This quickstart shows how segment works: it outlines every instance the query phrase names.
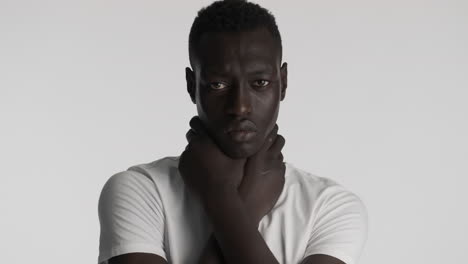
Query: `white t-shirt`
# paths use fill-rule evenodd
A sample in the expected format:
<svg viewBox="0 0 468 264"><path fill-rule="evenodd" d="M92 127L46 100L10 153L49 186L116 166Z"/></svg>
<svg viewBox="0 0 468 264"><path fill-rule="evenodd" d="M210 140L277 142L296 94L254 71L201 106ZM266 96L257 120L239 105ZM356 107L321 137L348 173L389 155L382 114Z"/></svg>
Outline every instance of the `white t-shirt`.
<svg viewBox="0 0 468 264"><path fill-rule="evenodd" d="M139 252L156 254L175 264L196 263L212 231L209 221L200 203L185 186L178 170L179 157L166 157L147 164L136 165L114 175L107 181L102 190L98 207L101 230L98 263L106 263L109 258L126 253ZM275 206L261 221L258 229L267 244L279 263L290 264L300 263L306 257L313 254L326 254L337 258L348 264L356 264L367 238L367 211L361 200L356 195L329 179L316 176L301 170L286 161L285 185Z"/></svg>

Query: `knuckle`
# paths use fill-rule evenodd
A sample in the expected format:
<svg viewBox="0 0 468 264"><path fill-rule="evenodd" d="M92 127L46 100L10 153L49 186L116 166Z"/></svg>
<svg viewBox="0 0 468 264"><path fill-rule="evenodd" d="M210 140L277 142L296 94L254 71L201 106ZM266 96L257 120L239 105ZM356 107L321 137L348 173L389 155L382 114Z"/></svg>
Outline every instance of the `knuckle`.
<svg viewBox="0 0 468 264"><path fill-rule="evenodd" d="M277 137L279 141L282 145L285 144L285 139L282 135L278 135Z"/></svg>
<svg viewBox="0 0 468 264"><path fill-rule="evenodd" d="M283 156L280 156L279 160L280 162L284 162L284 160Z"/></svg>

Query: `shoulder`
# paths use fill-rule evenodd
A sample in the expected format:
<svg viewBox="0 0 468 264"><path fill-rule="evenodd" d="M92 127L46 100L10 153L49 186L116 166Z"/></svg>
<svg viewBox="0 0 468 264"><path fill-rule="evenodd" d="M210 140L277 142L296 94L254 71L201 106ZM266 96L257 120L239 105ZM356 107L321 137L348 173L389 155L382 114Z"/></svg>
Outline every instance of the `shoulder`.
<svg viewBox="0 0 468 264"><path fill-rule="evenodd" d="M289 162L285 162L286 166L286 170L285 175L287 183L292 185L297 184L302 185L306 185L303 187L312 188L316 191L319 191L329 186L338 184L336 182L328 178L318 176L302 169Z"/></svg>
<svg viewBox="0 0 468 264"><path fill-rule="evenodd" d="M318 202L325 202L331 199L347 199L354 200L364 206L361 199L353 192L334 180L330 178L319 176L301 169L290 163L286 163L286 172L285 177L287 186L296 186L300 189L300 194L306 196L311 200Z"/></svg>
<svg viewBox="0 0 468 264"><path fill-rule="evenodd" d="M118 172L111 176L103 186L99 200L98 207L98 213L100 224L100 232L99 259L100 263L112 257L129 253L141 252L142 253L151 253L166 258L164 243L164 236L166 219L162 195L158 187L159 182L163 179L170 177L163 172L172 166L173 162L170 158L165 158L146 164L135 165L124 171Z"/></svg>
<svg viewBox="0 0 468 264"><path fill-rule="evenodd" d="M335 219L341 216L352 215L358 216L361 226L367 226L367 209L364 203L358 195L334 180L316 175L300 169L289 163L286 164L286 183L289 190L286 196L293 196L297 202L302 205L304 211L308 213L312 226L316 225L320 222L326 220Z"/></svg>
<svg viewBox="0 0 468 264"><path fill-rule="evenodd" d="M118 172L112 175L107 181L104 186L104 188L111 188L129 184L134 185L146 185L174 175L174 170L178 170L178 157L166 157L147 163L143 163L131 166L127 170Z"/></svg>
<svg viewBox="0 0 468 264"><path fill-rule="evenodd" d="M172 178L177 178L178 174L177 170L178 162L178 157L166 157L147 163L139 164L131 166L127 170L118 172L112 175L103 186L99 200L99 205L107 205L115 203L133 200L146 201L160 201L161 197L160 190L165 188L164 184Z"/></svg>
<svg viewBox="0 0 468 264"><path fill-rule="evenodd" d="M134 165L128 168L127 171L131 173L143 175L153 181L159 181L168 177L177 177L178 173L179 156L167 156L151 162Z"/></svg>
<svg viewBox="0 0 468 264"><path fill-rule="evenodd" d="M309 235L306 249L305 256L309 256L317 254L323 254L336 257L346 263L356 263L361 253L367 237L368 216L366 207L359 196L339 183L331 179L315 175L297 168L289 164L289 180L291 186L298 185L295 190L299 192L293 196L300 195L300 200L304 209L307 213L308 225L306 229Z"/></svg>

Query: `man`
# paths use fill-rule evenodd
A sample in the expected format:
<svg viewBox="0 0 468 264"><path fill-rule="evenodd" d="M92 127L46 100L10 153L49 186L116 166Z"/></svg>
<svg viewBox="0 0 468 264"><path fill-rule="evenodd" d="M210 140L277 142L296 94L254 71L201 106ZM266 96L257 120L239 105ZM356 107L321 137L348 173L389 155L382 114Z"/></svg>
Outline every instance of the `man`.
<svg viewBox="0 0 468 264"><path fill-rule="evenodd" d="M189 38L189 52L191 68L186 68L187 90L199 114L190 121L191 128L187 133L188 146L179 157L168 157L146 164L136 165L111 177L103 188L99 203L99 214L101 229L99 263L122 264L204 263L257 263L352 264L356 263L366 239L367 225L366 209L358 197L331 180L312 175L283 161L282 149L286 141L278 132L277 120L280 102L285 98L287 83L287 64L282 62L281 38L274 17L265 9L256 4L243 1L217 1L200 11L192 26Z"/></svg>

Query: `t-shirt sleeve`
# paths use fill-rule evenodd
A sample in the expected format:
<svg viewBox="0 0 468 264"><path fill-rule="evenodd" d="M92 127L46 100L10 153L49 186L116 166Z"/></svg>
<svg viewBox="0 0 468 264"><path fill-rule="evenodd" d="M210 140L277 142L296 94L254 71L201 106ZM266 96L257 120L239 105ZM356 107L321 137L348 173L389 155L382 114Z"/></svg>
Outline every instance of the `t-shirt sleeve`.
<svg viewBox="0 0 468 264"><path fill-rule="evenodd" d="M304 258L311 255L318 254L323 254L335 257L347 264L357 264L367 238L367 227L368 219L367 210L365 206L358 196L346 190L338 184L325 188L318 198L314 211L316 214L312 223L312 230L306 248Z"/></svg>
<svg viewBox="0 0 468 264"><path fill-rule="evenodd" d="M100 239L98 263L102 263L106 264L108 259L119 255L138 252L141 253L150 253L158 255L167 260L164 247L164 214L161 199L153 181L146 176L136 171L123 171L112 176L106 183L103 188L99 199L98 210L100 225Z"/></svg>

